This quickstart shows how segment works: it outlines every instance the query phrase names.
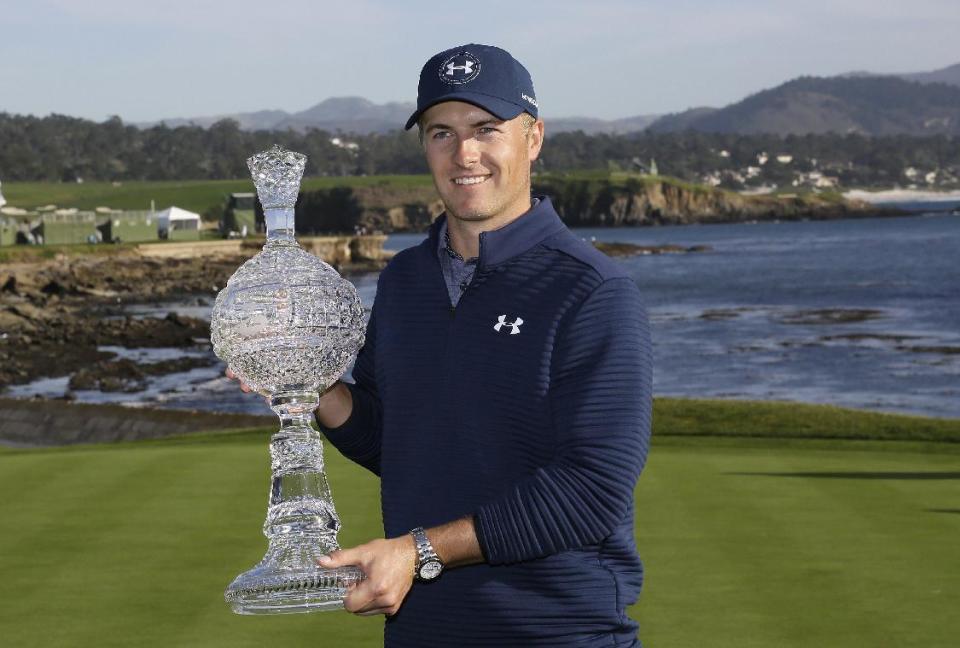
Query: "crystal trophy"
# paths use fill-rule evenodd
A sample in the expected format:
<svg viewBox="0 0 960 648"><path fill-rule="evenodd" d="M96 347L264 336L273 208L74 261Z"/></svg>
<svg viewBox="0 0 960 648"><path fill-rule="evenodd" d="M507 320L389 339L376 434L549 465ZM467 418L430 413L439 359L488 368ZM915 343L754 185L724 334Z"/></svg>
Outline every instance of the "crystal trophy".
<svg viewBox="0 0 960 648"><path fill-rule="evenodd" d="M267 234L263 250L240 266L217 296L211 318L212 348L242 382L269 399L270 408L280 417L280 430L271 437L272 479L264 528L269 544L262 562L237 577L228 587L224 596L238 614L268 614L306 612L341 608L349 586L364 578L358 567L320 568L317 558L339 548L337 536L340 525L324 470L321 436L310 424L319 396L343 374L364 342L363 310L355 287L325 262L302 249L295 239L294 208L306 161L304 155L275 146L246 160L265 214Z"/></svg>

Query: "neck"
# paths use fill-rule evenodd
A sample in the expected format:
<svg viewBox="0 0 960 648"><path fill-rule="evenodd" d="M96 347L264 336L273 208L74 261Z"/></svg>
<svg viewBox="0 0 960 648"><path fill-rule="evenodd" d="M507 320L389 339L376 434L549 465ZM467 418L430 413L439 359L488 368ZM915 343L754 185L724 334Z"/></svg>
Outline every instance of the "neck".
<svg viewBox="0 0 960 648"><path fill-rule="evenodd" d="M295 214L293 208L269 208L264 210L264 216L266 228L266 235L267 243L272 245L281 244L295 244Z"/></svg>
<svg viewBox="0 0 960 648"><path fill-rule="evenodd" d="M496 230L512 222L527 212L532 207L532 198L527 198L524 202L518 203L514 208L503 214L487 219L477 221L461 219L447 210L447 226L450 237L450 241L452 248L465 259L479 257L479 238L481 233Z"/></svg>

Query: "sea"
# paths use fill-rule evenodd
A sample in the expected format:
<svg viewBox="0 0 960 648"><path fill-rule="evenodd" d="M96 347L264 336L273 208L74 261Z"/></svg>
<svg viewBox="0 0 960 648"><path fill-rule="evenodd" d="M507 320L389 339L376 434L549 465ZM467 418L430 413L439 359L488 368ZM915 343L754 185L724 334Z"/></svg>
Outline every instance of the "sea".
<svg viewBox="0 0 960 648"><path fill-rule="evenodd" d="M581 228L573 231L585 240L643 245L708 246L704 251L639 255L616 258L641 288L650 318L654 353L654 396L790 401L960 419L960 215L943 210L960 208L958 202L936 204L938 211L914 216L821 221L769 222L627 228ZM262 397L242 393L218 365L157 378L145 391L133 394L74 392L75 399L85 402L121 402L132 405L270 414ZM129 312L138 317L164 316L172 310L208 319L212 299L193 296L181 301L129 306ZM10 389L5 395L57 397L66 391L67 378L52 377ZM350 276L368 310L375 297L377 273ZM399 234L388 237L385 248L397 251L422 242L424 234ZM145 362L169 357L170 349L126 349L119 352ZM212 353L202 348L189 353Z"/></svg>

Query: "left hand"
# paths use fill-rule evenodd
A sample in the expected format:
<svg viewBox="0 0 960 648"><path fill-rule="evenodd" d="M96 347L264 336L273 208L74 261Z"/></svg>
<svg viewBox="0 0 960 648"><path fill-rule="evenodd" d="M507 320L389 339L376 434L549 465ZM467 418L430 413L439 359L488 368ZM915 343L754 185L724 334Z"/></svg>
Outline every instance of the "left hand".
<svg viewBox="0 0 960 648"><path fill-rule="evenodd" d="M412 585L417 556L416 547L412 536L407 534L393 539L378 539L356 547L335 551L319 559L320 566L327 568L356 565L364 572L366 578L350 590L344 601L345 610L364 616L383 614L390 616L397 613Z"/></svg>

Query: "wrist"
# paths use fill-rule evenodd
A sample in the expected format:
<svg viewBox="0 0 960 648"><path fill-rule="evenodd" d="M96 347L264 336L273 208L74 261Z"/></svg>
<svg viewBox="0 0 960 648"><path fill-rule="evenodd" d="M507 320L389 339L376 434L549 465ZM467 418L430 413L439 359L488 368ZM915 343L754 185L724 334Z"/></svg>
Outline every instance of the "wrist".
<svg viewBox="0 0 960 648"><path fill-rule="evenodd" d="M417 580L417 569L419 562L418 552L417 550L416 541L411 533L407 533L397 539L401 544L402 550L406 558L406 562L409 567L409 572L414 580Z"/></svg>
<svg viewBox="0 0 960 648"><path fill-rule="evenodd" d="M353 405L352 392L339 380L319 394L319 401L314 413L318 424L328 429L335 429L340 427L351 417Z"/></svg>
<svg viewBox="0 0 960 648"><path fill-rule="evenodd" d="M431 582L437 579L442 573L444 565L435 551L431 542L425 531L422 527L416 527L410 531L408 535L413 539L415 546L417 558L414 576L416 580L424 582Z"/></svg>

